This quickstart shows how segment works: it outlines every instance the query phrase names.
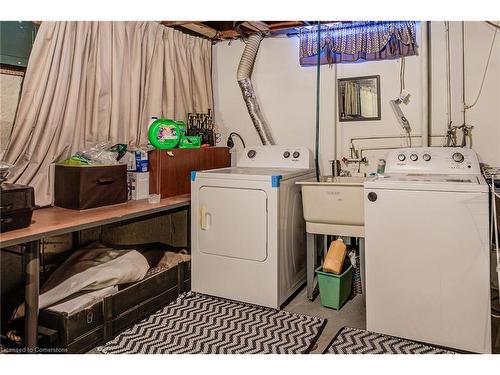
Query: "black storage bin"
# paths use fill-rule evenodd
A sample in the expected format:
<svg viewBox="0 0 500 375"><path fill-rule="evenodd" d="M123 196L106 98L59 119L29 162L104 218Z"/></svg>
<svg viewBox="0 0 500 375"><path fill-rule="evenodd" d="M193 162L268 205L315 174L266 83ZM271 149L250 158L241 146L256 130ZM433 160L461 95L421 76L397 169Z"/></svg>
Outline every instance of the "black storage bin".
<svg viewBox="0 0 500 375"><path fill-rule="evenodd" d="M127 202L127 166L123 164L103 166L104 165L80 166L56 164L55 169L55 205L61 207L79 210Z"/></svg>
<svg viewBox="0 0 500 375"><path fill-rule="evenodd" d="M6 183L1 183L0 200L0 232L4 232L27 227L31 224L32 215L35 204L34 201L34 189L29 186Z"/></svg>
<svg viewBox="0 0 500 375"><path fill-rule="evenodd" d="M183 262L172 268L163 270L146 277L140 281L126 286L113 295L106 297L101 301L86 309L70 315L46 309L40 311L39 318L39 346L43 348L64 348L69 353L84 353L110 340L120 332L128 328L137 322L145 318L174 300L180 293L190 290L190 262ZM56 336L52 333L57 330ZM44 334L51 333L50 337Z"/></svg>

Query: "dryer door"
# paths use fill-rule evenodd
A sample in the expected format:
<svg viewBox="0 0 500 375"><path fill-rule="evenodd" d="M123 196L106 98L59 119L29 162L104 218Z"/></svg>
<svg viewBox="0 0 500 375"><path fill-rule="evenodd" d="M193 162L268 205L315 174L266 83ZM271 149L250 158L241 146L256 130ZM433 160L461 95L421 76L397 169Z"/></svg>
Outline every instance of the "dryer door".
<svg viewBox="0 0 500 375"><path fill-rule="evenodd" d="M228 257L262 262L267 259L267 195L263 190L204 186L199 189L199 223L198 240L199 250L203 253Z"/></svg>

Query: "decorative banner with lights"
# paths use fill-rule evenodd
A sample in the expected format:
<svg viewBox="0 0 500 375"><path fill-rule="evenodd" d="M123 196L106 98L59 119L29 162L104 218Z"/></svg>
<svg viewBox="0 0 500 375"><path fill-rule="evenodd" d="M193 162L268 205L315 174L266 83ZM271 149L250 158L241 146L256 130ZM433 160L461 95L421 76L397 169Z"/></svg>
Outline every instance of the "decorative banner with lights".
<svg viewBox="0 0 500 375"><path fill-rule="evenodd" d="M412 21L359 21L355 22L343 22L327 25L321 25L320 36L320 64L328 64L393 59L417 54L416 31L416 22ZM318 31L317 26L309 26L300 29L300 64L304 66L317 64L318 44Z"/></svg>

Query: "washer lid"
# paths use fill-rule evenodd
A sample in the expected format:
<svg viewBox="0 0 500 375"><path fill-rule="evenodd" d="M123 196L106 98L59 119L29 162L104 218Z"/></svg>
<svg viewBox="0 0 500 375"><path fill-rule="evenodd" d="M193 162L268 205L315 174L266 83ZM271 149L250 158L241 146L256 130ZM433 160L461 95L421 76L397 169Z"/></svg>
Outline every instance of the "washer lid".
<svg viewBox="0 0 500 375"><path fill-rule="evenodd" d="M201 177L206 178L237 179L252 180L268 180L273 176L281 176L282 180L314 172L312 169L294 169L286 168L288 169L266 168L240 167L231 167L227 168L223 168L196 172L196 179Z"/></svg>
<svg viewBox="0 0 500 375"><path fill-rule="evenodd" d="M484 178L480 175L468 175L430 174L408 173L406 174L388 174L378 176L364 183L365 188L396 189L410 190L441 191L474 192L488 192L488 187Z"/></svg>

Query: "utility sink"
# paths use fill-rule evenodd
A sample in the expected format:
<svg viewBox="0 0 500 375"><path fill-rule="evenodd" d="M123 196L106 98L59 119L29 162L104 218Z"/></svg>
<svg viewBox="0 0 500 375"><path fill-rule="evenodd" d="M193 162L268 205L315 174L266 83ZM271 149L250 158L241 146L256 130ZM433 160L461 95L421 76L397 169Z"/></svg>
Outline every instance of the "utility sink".
<svg viewBox="0 0 500 375"><path fill-rule="evenodd" d="M360 272L364 298L365 294L364 259L364 183L370 177L341 177L323 176L318 183L315 179L297 182L301 187L304 218L306 222L307 242L307 296L311 301L314 297L314 270L316 266L316 256L318 249L317 235L329 235L353 237L359 238ZM325 255L328 247L324 247L323 253Z"/></svg>
<svg viewBox="0 0 500 375"><path fill-rule="evenodd" d="M318 183L316 180L302 181L296 183L301 185L304 218L307 223L328 224L332 224L342 226L357 226L364 227L364 206L363 183L370 177L341 177L323 176Z"/></svg>

